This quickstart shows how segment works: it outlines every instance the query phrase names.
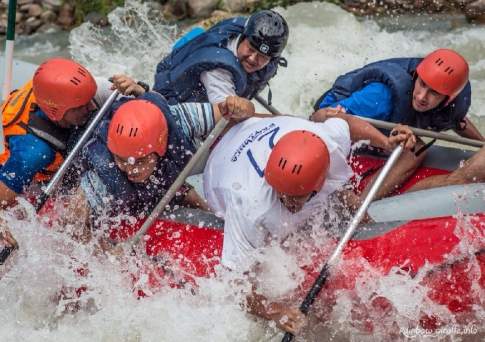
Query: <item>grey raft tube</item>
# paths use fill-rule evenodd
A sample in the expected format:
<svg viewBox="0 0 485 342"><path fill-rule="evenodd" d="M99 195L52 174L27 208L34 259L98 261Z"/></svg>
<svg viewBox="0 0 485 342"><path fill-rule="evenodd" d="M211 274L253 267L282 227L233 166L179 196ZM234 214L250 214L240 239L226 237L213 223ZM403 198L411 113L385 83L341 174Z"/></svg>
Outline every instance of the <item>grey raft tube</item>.
<svg viewBox="0 0 485 342"><path fill-rule="evenodd" d="M475 183L477 184L447 186L412 192L375 201L368 210L368 213L375 222L406 221L417 219L423 219L436 217L451 216L461 213L464 214L469 214L485 212L485 183Z"/></svg>

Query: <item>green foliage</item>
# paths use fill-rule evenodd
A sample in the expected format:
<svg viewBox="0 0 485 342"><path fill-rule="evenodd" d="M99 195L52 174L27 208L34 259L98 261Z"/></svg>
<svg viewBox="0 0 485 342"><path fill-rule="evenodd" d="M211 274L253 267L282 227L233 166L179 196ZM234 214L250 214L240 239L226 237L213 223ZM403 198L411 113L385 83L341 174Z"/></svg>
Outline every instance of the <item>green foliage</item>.
<svg viewBox="0 0 485 342"><path fill-rule="evenodd" d="M123 0L69 0L75 7L75 11L76 20L78 23L82 22L87 14L91 12L96 12L101 14L106 15L117 6L123 6L125 1Z"/></svg>

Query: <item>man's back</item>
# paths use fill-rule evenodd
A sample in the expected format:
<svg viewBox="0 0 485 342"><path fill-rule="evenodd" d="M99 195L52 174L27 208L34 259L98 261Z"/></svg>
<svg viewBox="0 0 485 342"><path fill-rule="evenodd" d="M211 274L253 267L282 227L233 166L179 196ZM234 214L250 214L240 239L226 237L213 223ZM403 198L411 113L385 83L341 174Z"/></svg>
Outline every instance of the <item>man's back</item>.
<svg viewBox="0 0 485 342"><path fill-rule="evenodd" d="M343 185L351 175L351 171L346 161L350 148L349 128L346 122L340 119L331 119L324 123L314 123L303 119L285 116L270 118L251 118L233 127L216 146L210 156L204 172L204 189L209 205L217 214L225 219L225 230L223 260L230 268L235 266L251 249L261 247L269 236L278 238L286 236L309 217L317 208L325 204L327 197ZM280 202L275 191L269 186L264 177L264 170L272 149L279 139L287 133L297 130L308 130L322 138L327 145L330 155L330 170L321 192L305 205L302 211L296 214L290 213Z"/></svg>

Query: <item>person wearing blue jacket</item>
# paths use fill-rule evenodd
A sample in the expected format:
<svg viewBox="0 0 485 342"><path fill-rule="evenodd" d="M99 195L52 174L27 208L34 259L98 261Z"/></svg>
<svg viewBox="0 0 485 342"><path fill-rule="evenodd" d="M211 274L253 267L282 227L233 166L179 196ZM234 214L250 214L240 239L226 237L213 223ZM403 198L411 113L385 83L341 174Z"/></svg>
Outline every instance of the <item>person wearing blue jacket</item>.
<svg viewBox="0 0 485 342"><path fill-rule="evenodd" d="M108 115L99 125L91 138L84 147L81 156L83 166L79 188L71 194L70 205L66 212L71 213L64 218L69 224L73 221L81 225L83 233L89 234L91 227L99 227L113 219L117 221L122 214L141 219L148 216L167 191L194 154L222 117L230 120L231 124L255 115L254 106L249 100L238 97L227 97L223 103L215 105L207 103L184 103L170 106L161 94L154 92L146 92L136 97L123 97L113 104ZM207 206L190 185L186 184L179 189L175 198L171 205L186 205L208 210ZM136 82L123 75L114 75L112 84L125 93L130 92Z"/></svg>
<svg viewBox="0 0 485 342"><path fill-rule="evenodd" d="M425 129L440 131L452 129L461 135L469 138L483 140L482 136L466 116L471 103L471 88L468 78L469 69L466 60L453 50L445 49L440 49L431 53L425 58L395 58L375 62L338 77L331 89L324 93L315 105L315 110L340 106L346 113L386 121L405 124ZM454 70L450 74L447 70Z"/></svg>
<svg viewBox="0 0 485 342"><path fill-rule="evenodd" d="M469 69L467 61L455 51L448 49L437 49L424 58L395 58L375 62L338 77L331 89L325 92L315 103L313 118L325 116L340 111L364 117L408 125L434 131L453 130L458 134L465 137L485 141L484 137L466 116L471 103L471 88L469 79ZM377 198L382 197L392 192L397 184L402 184L417 168L424 158L426 146L420 141L417 153L409 152L405 153L388 178L388 186L384 185L379 192Z"/></svg>
<svg viewBox="0 0 485 342"><path fill-rule="evenodd" d="M227 96L238 96L251 99L261 91L276 74L278 66L286 66L286 61L280 56L286 45L289 32L288 26L284 18L275 11L263 10L256 13L249 17L237 17L225 20L214 26L204 33L201 29L189 32L186 37L182 37L175 45L173 51L158 64L155 77L154 90L165 96L170 104L185 102L205 102L216 103L223 102Z"/></svg>

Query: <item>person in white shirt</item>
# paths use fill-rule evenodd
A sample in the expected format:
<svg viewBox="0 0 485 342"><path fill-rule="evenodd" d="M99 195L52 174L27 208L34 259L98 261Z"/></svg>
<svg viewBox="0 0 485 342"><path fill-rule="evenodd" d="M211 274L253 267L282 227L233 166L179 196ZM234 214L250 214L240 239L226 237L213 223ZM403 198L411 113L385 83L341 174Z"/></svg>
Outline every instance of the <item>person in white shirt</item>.
<svg viewBox="0 0 485 342"><path fill-rule="evenodd" d="M225 220L222 259L222 265L234 270L248 269L252 252L266 245L267 241L283 239L293 232L327 202L329 195L342 189L352 175L352 171L347 161L352 141L369 140L372 145L389 150L399 143L406 141L406 148L412 148L416 140L407 126L397 125L390 137L385 136L369 124L358 118L344 114L340 114L323 122L312 122L299 118L284 116L268 118L251 118L231 128L213 150L204 171L204 191L210 208ZM262 296L253 293L248 299L249 312L274 321L281 328L295 334L304 322L302 314L295 308L290 308L280 303L270 303Z"/></svg>

